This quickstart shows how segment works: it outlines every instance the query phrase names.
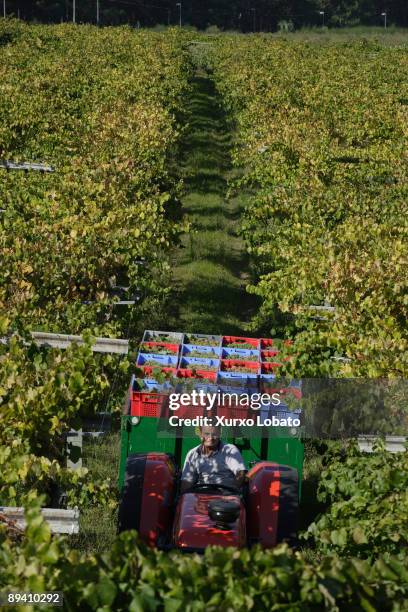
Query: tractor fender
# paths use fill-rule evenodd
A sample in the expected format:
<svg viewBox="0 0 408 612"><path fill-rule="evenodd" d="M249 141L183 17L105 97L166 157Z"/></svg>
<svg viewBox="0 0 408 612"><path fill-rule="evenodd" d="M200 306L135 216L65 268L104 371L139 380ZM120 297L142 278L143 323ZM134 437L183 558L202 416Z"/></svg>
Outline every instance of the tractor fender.
<svg viewBox="0 0 408 612"><path fill-rule="evenodd" d="M118 532L134 529L138 532L142 540L151 546L157 546L159 537L161 542L170 534L172 525L176 487L176 468L173 457L165 453L152 453L129 455L127 459L124 484L119 507L118 524Z"/></svg>
<svg viewBox="0 0 408 612"><path fill-rule="evenodd" d="M264 461L255 465L248 473L247 520L247 529L249 544L260 543L263 548L271 548L284 541L294 544L296 540L298 513L298 473L295 468L285 465Z"/></svg>

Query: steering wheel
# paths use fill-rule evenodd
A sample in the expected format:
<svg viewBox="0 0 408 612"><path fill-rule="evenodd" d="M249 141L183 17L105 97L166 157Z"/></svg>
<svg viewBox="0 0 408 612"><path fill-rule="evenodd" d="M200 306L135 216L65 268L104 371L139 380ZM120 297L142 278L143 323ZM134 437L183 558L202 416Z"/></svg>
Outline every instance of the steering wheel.
<svg viewBox="0 0 408 612"><path fill-rule="evenodd" d="M229 492L239 497L239 488L230 487L226 485L221 484L201 483L196 483L188 489L183 492L183 494L188 493L197 492L204 493L207 491L214 491L214 489L222 493Z"/></svg>

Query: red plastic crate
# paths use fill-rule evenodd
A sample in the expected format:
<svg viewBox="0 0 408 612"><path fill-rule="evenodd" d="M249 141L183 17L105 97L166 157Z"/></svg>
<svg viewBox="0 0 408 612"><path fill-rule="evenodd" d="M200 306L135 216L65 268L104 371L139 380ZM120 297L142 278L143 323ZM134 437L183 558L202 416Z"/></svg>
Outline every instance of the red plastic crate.
<svg viewBox="0 0 408 612"><path fill-rule="evenodd" d="M274 350L271 348L275 346L277 351L278 349L276 345L276 341L273 339L267 338L263 338L260 340L260 344L261 350ZM284 340L282 345L288 346L292 345L294 341L290 340Z"/></svg>
<svg viewBox="0 0 408 612"><path fill-rule="evenodd" d="M155 353L155 347L162 347L167 348L170 352L171 350L172 354L178 355L179 350L180 346L179 344L174 344L162 342L155 342L151 341L153 342L142 342L140 346L140 349L141 349L142 345L143 345L149 348L149 350L142 350L139 352Z"/></svg>
<svg viewBox="0 0 408 612"><path fill-rule="evenodd" d="M260 392L263 393L269 393L267 394L272 395L275 393L279 393L280 389L276 387L276 380L261 380L260 383Z"/></svg>
<svg viewBox="0 0 408 612"><path fill-rule="evenodd" d="M159 418L160 416L162 407L168 396L167 394L155 393L139 391L131 391L130 400L131 405L130 408L130 415L133 416L146 417Z"/></svg>
<svg viewBox="0 0 408 612"><path fill-rule="evenodd" d="M282 365L283 364L276 362L263 362L261 368L261 373L264 374L274 374L278 368L279 369Z"/></svg>
<svg viewBox="0 0 408 612"><path fill-rule="evenodd" d="M269 393L267 394L272 395L277 393L284 398L287 395L292 395L296 399L300 400L302 397L302 390L297 387L284 387L276 386L276 381L270 381L266 380L261 382L260 386L261 388L261 392Z"/></svg>
<svg viewBox="0 0 408 612"><path fill-rule="evenodd" d="M291 386L284 389L285 394L289 394L293 396L293 397L297 399L301 399L302 397L302 390L298 387L291 387Z"/></svg>
<svg viewBox="0 0 408 612"><path fill-rule="evenodd" d="M264 361L265 361L266 358L271 357L275 357L280 352L277 350L262 350L261 353L261 360Z"/></svg>
<svg viewBox="0 0 408 612"><path fill-rule="evenodd" d="M190 405L186 406L181 406L176 410L168 411L171 413L170 416L176 416L180 418L194 418L198 416L205 416L209 413L204 406L197 406Z"/></svg>
<svg viewBox="0 0 408 612"><path fill-rule="evenodd" d="M196 373L196 377L200 379L201 380L208 380L212 382L215 382L217 378L217 371L196 370L195 373Z"/></svg>
<svg viewBox="0 0 408 612"><path fill-rule="evenodd" d="M173 375L174 376L176 376L176 368L168 367L163 367L157 366L157 369L161 369L160 370L160 372L165 373L169 373ZM152 366L143 366L140 368L144 371L145 377L151 377L153 374L153 370L156 369Z"/></svg>
<svg viewBox="0 0 408 612"><path fill-rule="evenodd" d="M258 362L238 360L229 360L221 360L221 366L220 371L231 371L231 367L236 366L241 366L247 368L247 372L247 373L258 374L259 372L259 368L260 364ZM240 372L244 375L246 372Z"/></svg>
<svg viewBox="0 0 408 612"><path fill-rule="evenodd" d="M259 347L259 339L253 338L242 337L232 336L223 336L222 345L222 346L226 347L232 345L230 344L239 343L245 343L249 344L255 348L256 349L260 348Z"/></svg>
<svg viewBox="0 0 408 612"><path fill-rule="evenodd" d="M217 375L217 371L198 370L200 369L194 370L179 368L176 374L178 378L195 378L200 380L205 379L212 381L216 381Z"/></svg>
<svg viewBox="0 0 408 612"><path fill-rule="evenodd" d="M191 403L187 405L180 405L177 410L168 410L168 416L176 416L180 418L193 418L198 416L202 416L207 414L206 406L201 404L197 405L193 404L191 399ZM184 378L190 378L185 376L184 376ZM187 391L184 393L188 393Z"/></svg>

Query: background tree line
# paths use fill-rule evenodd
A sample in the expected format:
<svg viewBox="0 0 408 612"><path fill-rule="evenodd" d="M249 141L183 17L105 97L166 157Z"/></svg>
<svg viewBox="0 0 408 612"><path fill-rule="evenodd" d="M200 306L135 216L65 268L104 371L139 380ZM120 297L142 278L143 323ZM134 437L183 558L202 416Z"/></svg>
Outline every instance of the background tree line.
<svg viewBox="0 0 408 612"><path fill-rule="evenodd" d="M181 0L181 6L173 0L0 0L1 15L5 9L7 15L13 15L25 20L53 23L72 20L74 2L77 22L95 23L97 19L97 7L99 3L99 24L104 25L112 25L124 23L146 27L162 24L167 25L179 24L180 10L183 25L189 25L202 29L214 25L222 29L233 29L245 32L256 31L275 31L283 26L296 29L307 26L319 26L326 25L332 27L363 25L380 26L384 24L384 17L381 13L387 12L387 24L402 27L408 27L408 0Z"/></svg>

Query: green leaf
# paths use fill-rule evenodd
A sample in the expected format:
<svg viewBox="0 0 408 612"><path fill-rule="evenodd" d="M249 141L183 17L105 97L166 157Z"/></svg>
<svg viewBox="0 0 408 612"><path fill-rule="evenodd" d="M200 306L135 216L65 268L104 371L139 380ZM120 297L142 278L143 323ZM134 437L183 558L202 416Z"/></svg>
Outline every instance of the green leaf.
<svg viewBox="0 0 408 612"><path fill-rule="evenodd" d="M115 599L117 592L117 588L114 582L107 576L102 576L99 581L97 585L97 591L100 601L104 605L111 606Z"/></svg>
<svg viewBox="0 0 408 612"><path fill-rule="evenodd" d="M164 608L165 612L177 612L181 609L182 609L183 604L183 600L168 598L166 598L164 604Z"/></svg>
<svg viewBox="0 0 408 612"><path fill-rule="evenodd" d="M347 544L347 532L345 528L342 528L338 530L333 530L330 534L330 539L333 544L342 548Z"/></svg>
<svg viewBox="0 0 408 612"><path fill-rule="evenodd" d="M365 533L361 527L356 527L353 531L353 538L356 543L357 544L361 545L362 544L367 544L368 542L367 538L365 534Z"/></svg>

